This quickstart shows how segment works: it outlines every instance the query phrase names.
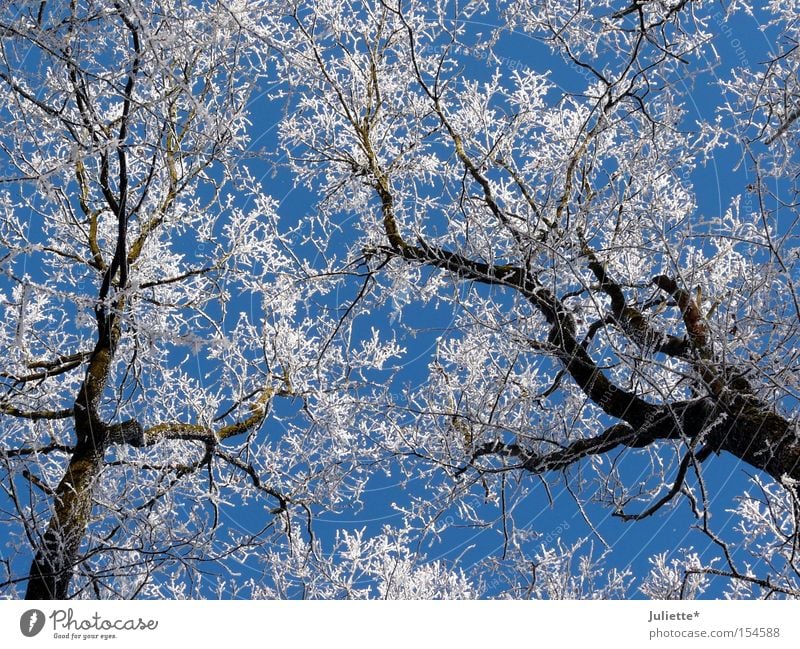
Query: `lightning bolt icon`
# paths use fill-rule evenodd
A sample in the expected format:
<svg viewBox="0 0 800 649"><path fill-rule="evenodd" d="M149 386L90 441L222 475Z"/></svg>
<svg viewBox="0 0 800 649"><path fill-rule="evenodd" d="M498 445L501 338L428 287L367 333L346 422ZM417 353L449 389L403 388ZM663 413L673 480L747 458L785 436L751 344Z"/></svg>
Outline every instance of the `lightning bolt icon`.
<svg viewBox="0 0 800 649"><path fill-rule="evenodd" d="M28 624L29 628L29 632L32 631L37 621L38 617L37 612L32 610L29 620Z"/></svg>

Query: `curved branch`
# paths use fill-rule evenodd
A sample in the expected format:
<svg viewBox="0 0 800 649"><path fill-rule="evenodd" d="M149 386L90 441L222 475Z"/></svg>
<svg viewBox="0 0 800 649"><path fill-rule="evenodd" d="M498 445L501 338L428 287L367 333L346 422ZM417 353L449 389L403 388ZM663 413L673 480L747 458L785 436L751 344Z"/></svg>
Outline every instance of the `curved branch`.
<svg viewBox="0 0 800 649"><path fill-rule="evenodd" d="M642 512L637 514L627 514L620 510L613 513L614 516L626 521L635 521L644 519L654 514L673 499L680 491L683 486L689 466L694 463L697 464L702 462L710 456L712 452L711 448L707 446L700 450L697 454L691 449L685 454L681 462L672 486L666 494L652 505Z"/></svg>
<svg viewBox="0 0 800 649"><path fill-rule="evenodd" d="M639 310L628 305L621 285L611 277L605 266L598 258L595 253L579 234L581 241L582 251L589 261L588 266L599 283L599 288L611 298L612 318L619 327L621 331L630 337L643 348L649 348L672 357L688 359L691 345L686 339L670 335L660 331L651 326L647 319Z"/></svg>
<svg viewBox="0 0 800 649"><path fill-rule="evenodd" d="M651 283L672 296L676 301L680 310L689 336L692 342L699 349L705 348L708 342L708 336L709 332L697 303L685 289L680 288L675 280L665 275L659 275L651 279Z"/></svg>
<svg viewBox="0 0 800 649"><path fill-rule="evenodd" d="M53 420L66 419L73 416L74 410L70 408L58 410L30 411L21 410L9 404L4 404L0 403L0 414L3 414L19 418L27 419L32 421L47 420Z"/></svg>

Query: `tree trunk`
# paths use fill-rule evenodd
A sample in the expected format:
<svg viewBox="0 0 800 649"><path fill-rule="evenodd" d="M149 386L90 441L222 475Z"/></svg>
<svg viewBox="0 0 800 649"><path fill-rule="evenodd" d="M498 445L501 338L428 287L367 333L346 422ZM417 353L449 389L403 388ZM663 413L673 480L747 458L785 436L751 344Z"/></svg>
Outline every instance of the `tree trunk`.
<svg viewBox="0 0 800 649"><path fill-rule="evenodd" d="M103 463L103 450L92 445L84 445L77 448L56 491L53 513L47 530L30 568L26 599L65 599L77 560L79 549L90 519L93 501L93 488Z"/></svg>
<svg viewBox="0 0 800 649"><path fill-rule="evenodd" d="M109 435L109 427L100 419L97 409L100 396L107 382L114 343L101 327L99 339L88 365L86 375L74 405L75 428L77 443L64 475L56 490L51 519L31 565L26 599L65 599L73 572L78 562L79 549L90 520L93 502L93 491L104 460L104 455Z"/></svg>

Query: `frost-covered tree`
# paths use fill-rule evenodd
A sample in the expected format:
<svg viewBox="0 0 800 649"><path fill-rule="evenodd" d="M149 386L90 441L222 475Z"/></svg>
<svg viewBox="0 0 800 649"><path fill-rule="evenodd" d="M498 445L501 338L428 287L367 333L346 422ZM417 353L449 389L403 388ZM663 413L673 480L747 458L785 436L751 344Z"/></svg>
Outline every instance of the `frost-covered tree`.
<svg viewBox="0 0 800 649"><path fill-rule="evenodd" d="M593 597L698 597L709 591L732 597L799 596L800 439L797 426L797 148L800 99L797 8L783 2L756 9L743 2L552 2L548 0L204 2L5 2L0 17L0 87L3 121L0 201L2 484L4 595L36 597ZM604 511L626 527L679 513L694 539L652 548L649 573L635 575L604 543L594 517ZM526 509L561 486L569 493L587 531L573 542L527 523ZM319 531L318 517L369 510L370 487L388 483L395 491L392 522L379 530ZM452 529L492 529L501 541L475 560L447 547ZM715 463L737 461L738 500L721 512ZM726 175L715 205L698 179L716 159ZM269 182L289 177L297 198L279 204ZM266 113L278 137L256 155ZM692 102L698 87L706 93L700 110Z"/></svg>
<svg viewBox="0 0 800 649"><path fill-rule="evenodd" d="M610 2L417 3L387 0L374 6L348 2L297 8L281 41L281 71L297 110L280 125L295 176L324 199L318 204L324 223L344 222L369 260L378 284L387 284L401 320L422 302L438 299L453 308L453 322L429 355L427 379L380 405L388 413L379 438L399 456L415 455L451 476L438 482L442 502L420 499L417 514L423 520L441 503L463 498L472 486L500 498L508 480L524 483L561 474L580 503L600 503L621 520L633 522L688 501L700 528L719 552L718 560L704 563L690 552L672 568L662 557L653 557L654 574L642 586L645 593L662 597L698 594L711 574L762 594L797 594L797 504L800 456L796 409L798 323L796 214L797 10L776 3L772 13L756 13L744 3L636 2L625 8ZM732 529L718 529L709 520L715 493L703 475L720 453L732 456L777 486L741 500L739 530L755 556L769 556L768 569L760 573L732 553ZM738 148L724 172L745 179L713 214L702 211L693 181L698 166L713 160L726 146ZM773 63L746 69L720 63L719 51L734 57L762 26L782 49L755 54ZM692 110L692 92L711 82L718 105ZM506 546L513 546L513 504L505 502L503 515ZM518 564L523 572L526 542L520 541Z"/></svg>
<svg viewBox="0 0 800 649"><path fill-rule="evenodd" d="M27 597L154 595L151 575L166 562L175 581L184 581L179 568L262 544L291 501L336 500L340 482L346 481L348 442L337 434L334 449L322 434L269 440L262 427L273 398L304 392L307 379L323 390L329 370L315 350L321 329L297 310L327 290L324 280L313 284L280 231L274 203L237 161L247 147L247 105L263 68L261 41L254 41L250 23L262 19L269 7L171 2L5 2L2 15L3 213L1 229L3 286L2 375L4 526L15 525L9 546L20 552L26 543L35 555L27 576L8 560L6 588L25 586ZM219 536L218 503L243 488L264 496L271 514L258 537Z"/></svg>

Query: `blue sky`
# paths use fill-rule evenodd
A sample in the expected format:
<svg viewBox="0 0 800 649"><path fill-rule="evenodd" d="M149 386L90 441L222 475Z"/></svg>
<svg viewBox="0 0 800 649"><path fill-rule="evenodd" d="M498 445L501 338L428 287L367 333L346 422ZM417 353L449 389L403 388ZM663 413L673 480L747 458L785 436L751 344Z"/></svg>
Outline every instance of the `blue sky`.
<svg viewBox="0 0 800 649"><path fill-rule="evenodd" d="M605 567L629 568L637 576L649 570L648 559L659 552L692 546L698 553L719 556L709 539L691 528L696 522L685 499L642 522L624 522L612 516L608 507L589 502L580 510L561 476L549 476L550 496L536 477L508 475L508 490L513 490L518 479L533 487L530 494L517 504L517 525L528 525L540 535L537 541L552 546L559 538L567 544L586 538L598 554L606 542L612 549ZM252 102L253 128L252 151L265 151L243 162L279 202L278 211L286 223L314 212L314 197L305 188L296 188L280 154L276 126L285 107L266 98L272 89L265 86ZM369 534L378 533L385 524L398 524L400 520L396 507L406 508L413 497L425 494L424 482L400 480L396 466L391 475L375 473L360 506L335 513L318 511L313 530L324 546L331 547L337 530L366 528ZM398 329L389 303L358 326L362 336L368 338L371 327L396 331L408 352L391 388L398 394L404 383L414 384L425 377L437 337L454 322L448 306L434 303L405 310L404 329ZM716 69L698 77L687 90L688 125L696 119L710 119L723 98L715 82L734 65L759 63L769 47L769 35L760 32L755 18L739 15L715 43L721 61L712 62ZM481 505L492 524L482 530L461 526L454 511L442 514L454 521L438 540L424 538L419 550L430 559L458 563L466 570L484 558L503 555L503 522L497 502ZM478 49L462 51L466 74L487 80L497 66L506 74L521 66L550 71L550 77L561 90L572 91L584 82L541 44L517 33L502 40L498 48L499 64L488 65ZM699 167L693 175L699 215L715 215L725 212L733 195L741 192L750 180L746 164L737 167L742 151L734 145L718 154L710 165ZM729 456L712 457L705 466L704 476L713 499L714 523L719 529L728 527L727 512L746 486L748 469ZM265 503L255 500L220 508L223 519L232 528L255 532L266 523ZM279 431L281 417L291 417L300 405L290 402L276 403L267 427ZM643 459L625 458L622 471L635 481L649 469ZM341 306L354 299L361 284L354 279L336 294ZM716 580L705 596L716 597L724 590L723 580ZM238 306L241 311L253 311L252 296L244 296ZM486 594L492 596L500 586L489 581ZM458 289L484 291L489 289L465 286ZM567 478L581 469L577 465L566 473ZM479 503L480 484L473 486ZM252 566L254 578L261 572ZM491 14L482 19L492 24ZM627 595L639 596L635 588ZM235 321L236 308L230 314Z"/></svg>

